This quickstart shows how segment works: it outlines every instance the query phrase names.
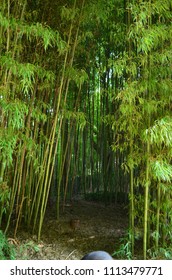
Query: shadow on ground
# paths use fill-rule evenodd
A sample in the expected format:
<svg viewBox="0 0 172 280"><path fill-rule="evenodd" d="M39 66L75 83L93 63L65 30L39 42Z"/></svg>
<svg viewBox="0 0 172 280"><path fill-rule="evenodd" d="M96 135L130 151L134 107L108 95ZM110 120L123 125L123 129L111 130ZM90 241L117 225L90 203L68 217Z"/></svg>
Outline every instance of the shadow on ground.
<svg viewBox="0 0 172 280"><path fill-rule="evenodd" d="M63 213L60 216L60 221L57 221L55 217L55 212L52 208L47 211L42 231L41 240L38 244L36 236L22 230L18 232L17 238L19 242L16 258L19 259L66 260L64 259L76 260L81 259L83 255L91 251L98 250L105 250L111 254L119 248L120 238L123 237L128 226L128 217L127 210L117 205L113 205L105 207L103 204L99 203L83 201L77 201L70 205L66 206ZM80 220L80 225L75 231L70 228L70 220L76 218Z"/></svg>

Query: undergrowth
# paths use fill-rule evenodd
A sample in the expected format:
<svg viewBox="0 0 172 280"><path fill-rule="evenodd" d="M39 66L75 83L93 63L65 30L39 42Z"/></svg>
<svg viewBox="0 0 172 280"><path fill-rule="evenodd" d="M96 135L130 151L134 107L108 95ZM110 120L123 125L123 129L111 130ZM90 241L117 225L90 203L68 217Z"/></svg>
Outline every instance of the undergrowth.
<svg viewBox="0 0 172 280"><path fill-rule="evenodd" d="M15 250L13 246L14 245L9 244L7 239L2 231L0 229L0 260L14 260L15 258Z"/></svg>

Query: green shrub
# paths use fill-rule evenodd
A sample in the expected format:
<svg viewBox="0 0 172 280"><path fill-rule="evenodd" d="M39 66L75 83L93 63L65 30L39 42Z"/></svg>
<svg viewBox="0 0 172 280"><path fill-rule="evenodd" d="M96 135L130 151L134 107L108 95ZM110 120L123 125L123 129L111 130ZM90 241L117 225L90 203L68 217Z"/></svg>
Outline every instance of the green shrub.
<svg viewBox="0 0 172 280"><path fill-rule="evenodd" d="M13 245L9 244L7 239L2 231L0 229L0 260L14 260L15 258L15 251Z"/></svg>

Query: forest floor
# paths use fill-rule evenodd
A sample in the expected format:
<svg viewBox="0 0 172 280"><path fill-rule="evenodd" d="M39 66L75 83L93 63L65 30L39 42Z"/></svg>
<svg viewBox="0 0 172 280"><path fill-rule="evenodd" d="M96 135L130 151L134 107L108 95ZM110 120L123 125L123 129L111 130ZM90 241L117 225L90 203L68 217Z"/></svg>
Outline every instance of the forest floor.
<svg viewBox="0 0 172 280"><path fill-rule="evenodd" d="M17 241L15 245L16 249L16 259L59 260L63 260L67 259L72 260L77 260L82 258L88 252L96 250L104 250L112 254L119 249L120 243L120 239L124 236L128 226L128 210L124 207L117 205L106 206L102 203L98 203L80 200L75 202L71 205L66 206L63 213L60 216L60 221L57 221L55 217L55 213L52 208L47 211L44 223L40 242L37 241L36 235L32 235L23 230L18 230ZM79 219L79 227L74 231L70 226L70 219Z"/></svg>

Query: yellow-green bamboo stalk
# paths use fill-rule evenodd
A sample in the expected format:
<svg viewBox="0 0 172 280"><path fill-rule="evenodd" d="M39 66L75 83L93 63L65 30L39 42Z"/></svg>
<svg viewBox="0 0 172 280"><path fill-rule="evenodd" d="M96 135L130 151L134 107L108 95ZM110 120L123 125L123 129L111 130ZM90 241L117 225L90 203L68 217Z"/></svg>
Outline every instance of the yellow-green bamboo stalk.
<svg viewBox="0 0 172 280"><path fill-rule="evenodd" d="M150 146L148 142L147 145L147 153L146 170L146 176L145 181L146 179L145 185L144 202L144 227L143 244L143 256L145 260L147 256L147 237L148 231L147 233L148 225L148 219L149 203L149 161L148 157L150 152Z"/></svg>
<svg viewBox="0 0 172 280"><path fill-rule="evenodd" d="M48 158L46 174L45 179L45 187L47 184L48 177L50 166L50 162L51 160L54 143L56 129L58 118L58 113L60 105L62 92L63 86L65 79L65 71L67 63L68 53L67 51L66 53L64 63L63 71L62 73L61 82L59 90L59 96L57 105L56 110L52 131L52 138L50 138L49 154L49 158ZM43 196L43 200L40 211L41 212L39 221L38 238L39 239L40 237L43 220L43 215L45 211L43 211L44 205L45 200L46 202L46 197L44 192ZM72 20L69 33L68 42L68 47L69 47L71 39L72 31L72 29L74 25L74 21ZM71 58L71 65L73 62L74 54L75 52L76 44L78 33L78 28L77 30L76 37L74 47L73 45L73 50ZM74 10L76 6L76 0L74 3ZM83 6L85 1L83 0ZM68 89L68 85L67 83L67 87ZM66 93L67 95L67 91L66 89Z"/></svg>
<svg viewBox="0 0 172 280"><path fill-rule="evenodd" d="M158 183L157 188L157 203L156 218L156 229L155 244L155 249L158 250L159 242L159 237L160 233L159 235L160 220L160 206L161 194L160 183Z"/></svg>

